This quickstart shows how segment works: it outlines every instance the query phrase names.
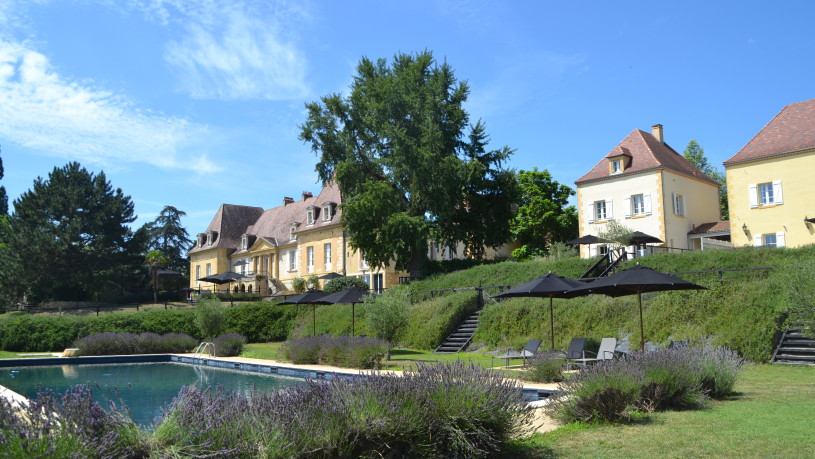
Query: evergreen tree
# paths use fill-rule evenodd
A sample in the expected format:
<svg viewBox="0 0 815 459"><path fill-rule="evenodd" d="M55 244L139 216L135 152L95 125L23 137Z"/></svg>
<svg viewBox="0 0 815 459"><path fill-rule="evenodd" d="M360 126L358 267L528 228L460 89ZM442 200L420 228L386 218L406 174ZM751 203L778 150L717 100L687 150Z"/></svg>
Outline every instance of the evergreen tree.
<svg viewBox="0 0 815 459"><path fill-rule="evenodd" d="M24 263L18 278L26 284L31 301L104 299L105 292L120 293L143 286L146 280L141 266L146 240L140 236L135 236L127 225L135 220L133 202L118 189L114 190L103 173L94 174L81 167L76 161L54 169L45 180L37 178L32 189L22 194L14 203L14 212L11 218L11 245L14 252Z"/></svg>
<svg viewBox="0 0 815 459"><path fill-rule="evenodd" d="M191 248L192 242L187 231L181 224L180 219L187 214L171 205L166 205L155 219L144 226L149 238L149 249L158 251L166 257L166 268L183 273L187 273L189 269L189 259L186 252Z"/></svg>
<svg viewBox="0 0 815 459"><path fill-rule="evenodd" d="M719 193L720 209L721 217L724 221L729 219L729 212L727 190L726 175L710 164L704 153L704 150L695 139L691 139L684 151L684 157L698 168L704 173L716 181L720 186Z"/></svg>

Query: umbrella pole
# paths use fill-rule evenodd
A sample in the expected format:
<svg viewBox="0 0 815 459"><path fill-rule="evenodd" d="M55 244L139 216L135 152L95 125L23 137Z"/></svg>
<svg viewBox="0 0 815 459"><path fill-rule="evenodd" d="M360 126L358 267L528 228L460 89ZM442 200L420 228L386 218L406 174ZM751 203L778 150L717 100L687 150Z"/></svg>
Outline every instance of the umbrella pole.
<svg viewBox="0 0 815 459"><path fill-rule="evenodd" d="M355 335L355 331L354 333L355 327L355 304L353 303L351 303L352 307L352 331L351 336L354 337Z"/></svg>
<svg viewBox="0 0 815 459"><path fill-rule="evenodd" d="M554 337L553 316L553 296L550 295L550 339L551 341L550 350L554 351Z"/></svg>
<svg viewBox="0 0 815 459"><path fill-rule="evenodd" d="M642 308L641 291L637 291L638 295L639 305L640 331L641 331L641 349L644 353L645 349L644 343L645 344L644 336L643 315Z"/></svg>
<svg viewBox="0 0 815 459"><path fill-rule="evenodd" d="M313 309L313 336L316 336L316 304L314 304L312 305Z"/></svg>

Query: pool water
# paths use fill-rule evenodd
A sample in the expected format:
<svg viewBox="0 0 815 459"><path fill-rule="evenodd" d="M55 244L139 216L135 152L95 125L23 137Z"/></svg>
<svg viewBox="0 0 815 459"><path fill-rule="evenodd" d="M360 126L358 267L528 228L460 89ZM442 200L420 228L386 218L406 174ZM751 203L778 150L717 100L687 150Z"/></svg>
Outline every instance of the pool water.
<svg viewBox="0 0 815 459"><path fill-rule="evenodd" d="M0 368L0 384L28 398L35 398L42 388L49 388L61 395L71 386L78 384L88 384L92 387L94 400L107 410L110 400L121 398L130 410L134 421L147 428L160 415L164 406L169 404L183 386L212 387L223 386L225 390L247 395L253 391L266 392L307 384L304 379L277 375L269 375L174 363L142 363L138 364L102 364L80 365L41 366L10 368ZM115 396L114 388L119 392Z"/></svg>

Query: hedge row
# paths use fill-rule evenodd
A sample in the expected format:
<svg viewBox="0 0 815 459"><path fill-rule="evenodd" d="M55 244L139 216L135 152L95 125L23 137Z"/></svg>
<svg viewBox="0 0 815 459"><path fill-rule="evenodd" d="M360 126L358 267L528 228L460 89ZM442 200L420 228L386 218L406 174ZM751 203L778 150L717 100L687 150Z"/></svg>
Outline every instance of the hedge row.
<svg viewBox="0 0 815 459"><path fill-rule="evenodd" d="M142 333L147 332L160 334L173 333L184 333L201 340L200 332L194 324L194 310L152 310L139 312L107 314L99 316L53 316L10 313L0 319L0 349L18 352L57 351L71 346L74 341L83 337L103 332ZM298 311L294 308L278 306L267 302L259 302L227 308L228 332L238 333L246 337L249 342L281 341L286 339L294 325Z"/></svg>

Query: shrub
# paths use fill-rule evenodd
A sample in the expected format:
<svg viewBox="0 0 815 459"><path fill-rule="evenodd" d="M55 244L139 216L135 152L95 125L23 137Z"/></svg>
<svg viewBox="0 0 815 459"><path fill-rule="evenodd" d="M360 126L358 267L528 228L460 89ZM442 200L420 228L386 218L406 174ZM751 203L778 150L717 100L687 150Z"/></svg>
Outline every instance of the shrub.
<svg viewBox="0 0 815 459"><path fill-rule="evenodd" d="M284 307L275 305L269 302L257 302L238 305L227 309L227 331L241 334L246 337L247 341L253 343L275 341L283 341L288 337L296 322L297 316L296 307Z"/></svg>
<svg viewBox="0 0 815 459"><path fill-rule="evenodd" d="M694 354L685 349L662 349L657 351L642 353L636 353L626 357L624 365L633 365L639 368L644 376L644 382L637 401L637 406L646 411L654 411L675 408L686 408L704 404L705 396L701 386L701 374L699 364Z"/></svg>
<svg viewBox="0 0 815 459"><path fill-rule="evenodd" d="M346 276L332 279L324 284L323 291L328 294L339 292L354 287L358 287L364 289L369 289L369 284L359 277Z"/></svg>
<svg viewBox="0 0 815 459"><path fill-rule="evenodd" d="M283 357L297 364L324 364L345 367L369 369L379 368L381 361L389 347L388 343L382 340L364 337L340 337L319 336L315 337L300 338L287 341L282 348Z"/></svg>
<svg viewBox="0 0 815 459"><path fill-rule="evenodd" d="M521 391L518 385L480 367L457 362L433 366L420 365L418 371L400 377L373 375L351 381L340 379L324 382L312 382L309 386L273 393L254 394L251 399L241 396L186 388L173 403L156 429L156 444L168 451L181 451L201 457L228 456L247 457L484 457L497 453L505 442L523 433L531 418L531 411L521 398ZM207 422L202 424L201 413L207 413Z"/></svg>
<svg viewBox="0 0 815 459"><path fill-rule="evenodd" d="M365 301L366 315L369 328L376 337L391 342L397 342L399 336L408 324L408 308L404 297L388 292L376 297L368 297Z"/></svg>
<svg viewBox="0 0 815 459"><path fill-rule="evenodd" d="M118 355L164 353L179 353L188 352L196 347L198 341L188 335L173 333L162 335L152 333L140 333L142 334L105 332L81 338L73 343L73 347L79 348L79 355Z"/></svg>
<svg viewBox="0 0 815 459"><path fill-rule="evenodd" d="M476 293L472 291L464 291L426 301L409 307L408 312L409 319L404 331L400 338L400 344L413 348L422 349L434 349L450 334L454 331L463 320L478 308Z"/></svg>
<svg viewBox="0 0 815 459"><path fill-rule="evenodd" d="M563 354L558 352L548 351L550 352L540 352L529 358L530 367L523 376L525 380L536 382L542 382L549 383L563 380L563 372L565 368L565 358Z"/></svg>
<svg viewBox="0 0 815 459"><path fill-rule="evenodd" d="M243 348L247 341L244 336L234 333L229 333L217 337L213 340L215 356L224 357L238 356L243 350Z"/></svg>
<svg viewBox="0 0 815 459"><path fill-rule="evenodd" d="M702 348L692 348L688 350L696 361L700 372L700 383L703 390L710 398L720 399L733 393L733 388L743 365L744 361L736 352L723 347L704 347Z"/></svg>
<svg viewBox="0 0 815 459"><path fill-rule="evenodd" d="M595 421L606 422L616 422L629 418L630 409L639 396L644 380L643 372L630 360L620 360L618 361L602 361L592 365L560 383L559 388L566 394L553 400L546 408L552 417L565 423L578 421L583 422Z"/></svg>
<svg viewBox="0 0 815 459"><path fill-rule="evenodd" d="M0 441L5 457L99 457L140 458L149 456L150 448L146 434L133 422L122 408L114 407L110 413L93 401L91 389L83 384L68 389L60 398L51 389L42 392L27 404L17 405L0 396Z"/></svg>
<svg viewBox="0 0 815 459"><path fill-rule="evenodd" d="M292 290L296 293L304 293L307 287L307 280L301 277L297 277L299 278L295 278L292 282Z"/></svg>
<svg viewBox="0 0 815 459"><path fill-rule="evenodd" d="M225 310L219 299L203 299L197 303L195 313L195 325L199 328L201 335L206 339L211 339L221 334L226 328L227 323Z"/></svg>

